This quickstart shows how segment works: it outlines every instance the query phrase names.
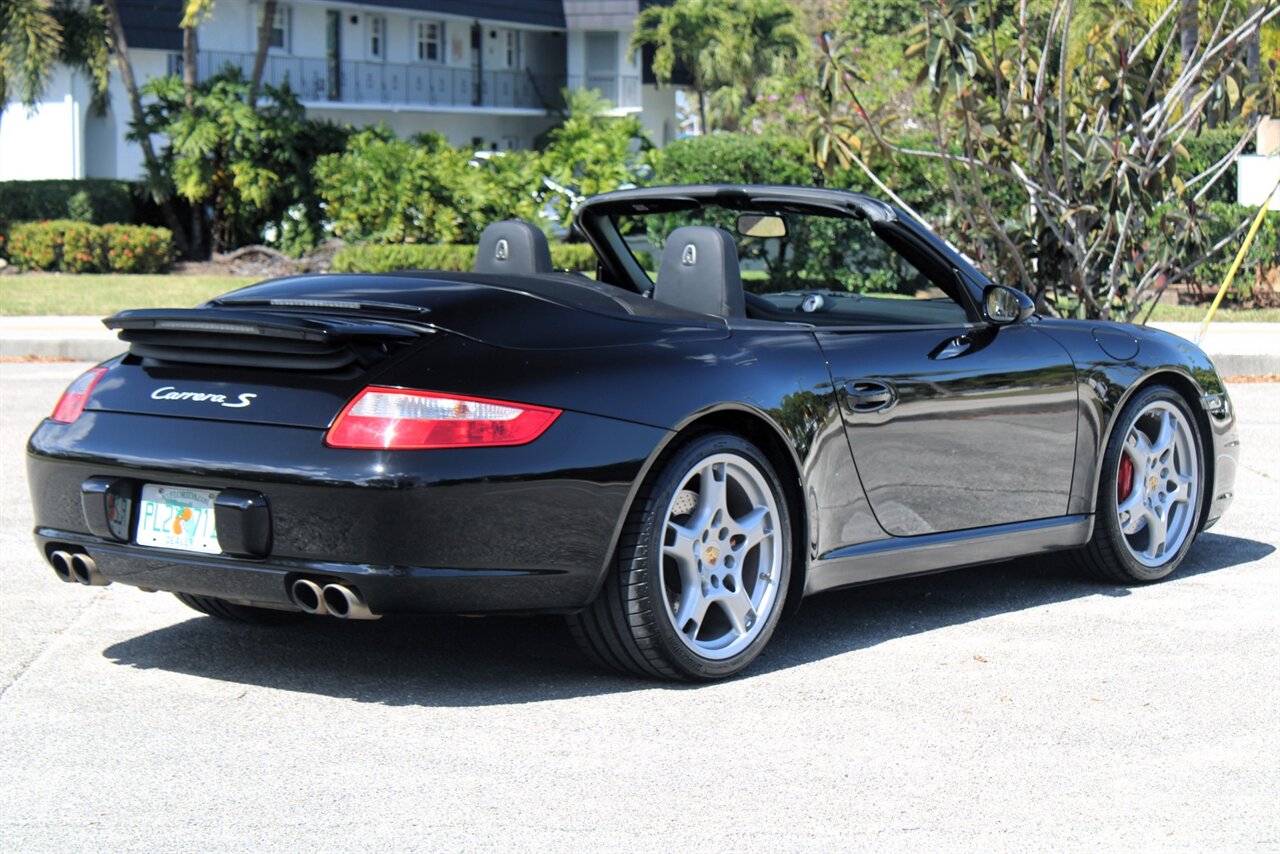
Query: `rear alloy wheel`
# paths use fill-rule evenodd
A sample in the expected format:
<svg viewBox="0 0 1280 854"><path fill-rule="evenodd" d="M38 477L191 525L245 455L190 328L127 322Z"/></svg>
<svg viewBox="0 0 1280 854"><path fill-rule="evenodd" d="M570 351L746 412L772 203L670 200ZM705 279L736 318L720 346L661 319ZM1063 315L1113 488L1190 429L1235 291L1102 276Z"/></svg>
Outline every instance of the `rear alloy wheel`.
<svg viewBox="0 0 1280 854"><path fill-rule="evenodd" d="M199 612L216 618L233 622L268 625L282 624L296 621L303 616L299 611L271 609L242 605L218 598L184 593L174 593L175 597L189 607Z"/></svg>
<svg viewBox="0 0 1280 854"><path fill-rule="evenodd" d="M765 456L751 443L727 433L700 436L676 452L649 477L630 515L619 546L618 563L594 604L570 620L574 633L586 649L611 667L631 673L677 679L711 680L735 674L756 658L771 636L782 610L790 571L790 517L781 483Z"/></svg>
<svg viewBox="0 0 1280 854"><path fill-rule="evenodd" d="M1123 410L1105 454L1093 540L1080 552L1085 567L1102 579L1125 583L1144 583L1161 579L1173 571L1183 559L1197 532L1203 499L1204 464L1201 438L1195 421L1182 397L1168 387L1156 386L1139 393Z"/></svg>

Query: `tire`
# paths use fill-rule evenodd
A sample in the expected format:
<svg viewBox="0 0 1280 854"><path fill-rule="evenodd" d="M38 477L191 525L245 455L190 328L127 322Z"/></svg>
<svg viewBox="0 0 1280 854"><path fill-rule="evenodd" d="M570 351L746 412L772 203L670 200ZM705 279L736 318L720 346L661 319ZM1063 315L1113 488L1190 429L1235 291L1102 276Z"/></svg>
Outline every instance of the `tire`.
<svg viewBox="0 0 1280 854"><path fill-rule="evenodd" d="M1077 552L1078 561L1088 573L1102 580L1126 585L1150 583L1164 578L1179 566L1197 535L1206 491L1203 441L1195 418L1183 396L1167 386L1157 385L1142 390L1123 408L1107 445L1102 464L1093 536L1088 544Z"/></svg>
<svg viewBox="0 0 1280 854"><path fill-rule="evenodd" d="M209 616L228 621L247 624L276 625L294 622L302 616L300 612L248 606L242 605L217 598L185 593L173 593L175 597L184 604L193 609Z"/></svg>
<svg viewBox="0 0 1280 854"><path fill-rule="evenodd" d="M729 433L700 434L669 453L646 479L625 522L613 568L594 603L568 621L580 645L599 662L624 673L671 680L709 681L735 675L752 662L767 644L782 613L790 574L791 552L790 516L784 489L768 458L750 442Z"/></svg>

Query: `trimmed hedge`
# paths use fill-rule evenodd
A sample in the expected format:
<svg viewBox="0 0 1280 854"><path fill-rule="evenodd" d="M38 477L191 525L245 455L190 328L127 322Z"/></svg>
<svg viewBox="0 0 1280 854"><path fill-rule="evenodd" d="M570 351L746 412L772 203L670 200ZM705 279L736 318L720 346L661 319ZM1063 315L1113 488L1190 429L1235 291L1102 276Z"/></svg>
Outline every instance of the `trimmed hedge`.
<svg viewBox="0 0 1280 854"><path fill-rule="evenodd" d="M129 182L103 179L83 179L75 180L0 181L0 222L19 222L45 220L72 220L97 224L117 222L133 222L135 217L134 185Z"/></svg>
<svg viewBox="0 0 1280 854"><path fill-rule="evenodd" d="M391 245L360 245L343 248L334 257L332 268L333 272L389 272L399 270L435 270L457 272L473 270L477 246L461 244L395 244ZM595 271L596 257L593 248L587 244L554 243L550 246L553 265L559 269L587 272Z"/></svg>
<svg viewBox="0 0 1280 854"><path fill-rule="evenodd" d="M1235 278L1228 299L1249 300L1253 294L1253 287L1258 280L1271 275L1280 265L1280 213L1267 212ZM1257 208L1217 202L1206 205L1206 216L1202 219L1206 245L1211 246L1229 234L1242 223L1257 216ZM1228 245L1216 256L1195 269L1191 277L1204 288L1213 291L1221 285L1243 241L1242 237L1234 243Z"/></svg>
<svg viewBox="0 0 1280 854"><path fill-rule="evenodd" d="M15 224L7 234L6 251L11 261L21 269L84 273L114 272L119 273L162 273L174 259L173 235L168 229L145 226L110 224L99 226L71 219Z"/></svg>

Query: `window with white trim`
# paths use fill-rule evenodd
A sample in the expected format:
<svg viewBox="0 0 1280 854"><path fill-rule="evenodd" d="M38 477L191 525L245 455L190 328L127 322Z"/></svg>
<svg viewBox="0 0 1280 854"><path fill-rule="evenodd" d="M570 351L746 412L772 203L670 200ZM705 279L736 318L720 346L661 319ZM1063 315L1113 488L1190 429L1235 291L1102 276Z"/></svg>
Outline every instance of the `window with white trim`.
<svg viewBox="0 0 1280 854"><path fill-rule="evenodd" d="M414 22L415 46L415 56L419 62L443 62L444 26L443 22L419 20Z"/></svg>
<svg viewBox="0 0 1280 854"><path fill-rule="evenodd" d="M290 6L278 5L275 10L268 41L269 48L288 52L290 48L290 34L291 12Z"/></svg>
<svg viewBox="0 0 1280 854"><path fill-rule="evenodd" d="M369 52L370 58L379 60L386 59L386 18L379 16L368 16Z"/></svg>
<svg viewBox="0 0 1280 854"><path fill-rule="evenodd" d="M507 30L505 34L505 68L518 68L520 64L520 35L519 31L513 30Z"/></svg>

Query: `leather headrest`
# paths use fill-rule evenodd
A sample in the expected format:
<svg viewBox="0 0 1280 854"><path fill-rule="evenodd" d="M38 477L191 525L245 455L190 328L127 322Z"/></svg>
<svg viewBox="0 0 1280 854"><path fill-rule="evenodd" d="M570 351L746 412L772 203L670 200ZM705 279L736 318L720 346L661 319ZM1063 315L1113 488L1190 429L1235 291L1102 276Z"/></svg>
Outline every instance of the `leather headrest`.
<svg viewBox="0 0 1280 854"><path fill-rule="evenodd" d="M668 236L661 259L653 294L654 300L695 312L723 317L745 317L745 299L734 238L726 230L707 226L686 226L674 230Z"/></svg>
<svg viewBox="0 0 1280 854"><path fill-rule="evenodd" d="M479 273L502 273L520 275L540 274L554 272L548 242L545 235L540 229L520 220L509 220L491 224L483 230L478 246L474 270Z"/></svg>

